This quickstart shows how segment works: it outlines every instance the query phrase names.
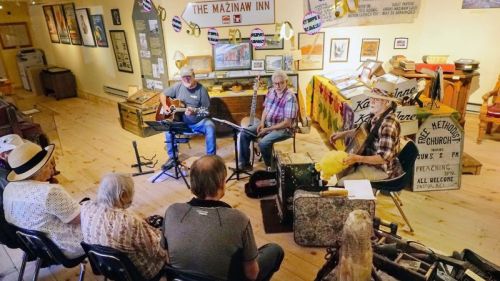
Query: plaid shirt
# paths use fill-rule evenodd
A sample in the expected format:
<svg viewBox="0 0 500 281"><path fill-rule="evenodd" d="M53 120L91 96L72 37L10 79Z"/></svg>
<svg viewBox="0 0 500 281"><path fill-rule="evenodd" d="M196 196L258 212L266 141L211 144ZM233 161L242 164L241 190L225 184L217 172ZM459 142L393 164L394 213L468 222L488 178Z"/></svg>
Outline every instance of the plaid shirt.
<svg viewBox="0 0 500 281"><path fill-rule="evenodd" d="M373 143L365 148L365 155L380 155L385 160L385 164L375 165L374 166L378 167L385 171L389 176L389 178L397 177L403 173L401 165L397 157L400 144L400 125L393 112L384 118ZM374 116L371 120L371 127L374 127L379 118Z"/></svg>
<svg viewBox="0 0 500 281"><path fill-rule="evenodd" d="M265 122L266 128L282 122L287 118L293 120L297 117L298 107L297 101L295 95L291 90L287 88L280 98L273 87L268 92L265 99L264 105L264 109L266 113L266 118Z"/></svg>

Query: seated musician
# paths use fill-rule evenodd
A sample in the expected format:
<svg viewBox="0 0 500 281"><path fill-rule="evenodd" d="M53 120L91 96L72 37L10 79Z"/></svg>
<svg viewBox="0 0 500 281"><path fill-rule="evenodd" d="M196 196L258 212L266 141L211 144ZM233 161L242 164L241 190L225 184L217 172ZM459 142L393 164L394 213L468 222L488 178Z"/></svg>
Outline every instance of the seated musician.
<svg viewBox="0 0 500 281"><path fill-rule="evenodd" d="M162 95L160 95L160 101L165 113L170 113L170 109L167 105L167 97L178 99L186 106L186 110L182 117L182 121L194 132L205 134L206 154L211 155L216 154L216 145L215 126L212 120L206 117L202 114L197 114L197 110L203 108L208 110L210 103L210 99L207 90L204 86L197 82L194 76L194 72L192 68L186 66L180 69L181 82L177 83L164 91ZM169 159L162 167L163 170L168 170L174 166L173 155L173 148L170 134L166 131L167 154L168 152Z"/></svg>
<svg viewBox="0 0 500 281"><path fill-rule="evenodd" d="M338 180L337 185L343 186L345 180L362 179L375 180L379 180L397 177L402 174L402 168L397 157L400 141L400 125L391 107L393 106L397 99L393 97L393 87L389 84L380 80L368 95L370 98L370 106L371 116L368 126L371 130L376 127L378 121L382 118L379 129L373 133L374 137L372 143L366 143L366 147L361 155L351 154L343 160L345 165L355 165L348 174ZM333 145L337 139L353 136L355 129L347 131L333 133L330 137L330 141Z"/></svg>
<svg viewBox="0 0 500 281"><path fill-rule="evenodd" d="M258 144L264 160L265 164L269 169L272 165L272 147L274 143L285 140L293 136L293 127L296 117L297 119L298 106L295 94L292 90L288 88L288 78L285 72L278 70L272 76L273 87L269 89L265 99L263 112L259 123L250 126L248 130L254 132L259 137ZM254 137L247 133L243 132L240 134L239 153L240 151L239 161L239 167L243 170L251 170L250 159L250 144Z"/></svg>

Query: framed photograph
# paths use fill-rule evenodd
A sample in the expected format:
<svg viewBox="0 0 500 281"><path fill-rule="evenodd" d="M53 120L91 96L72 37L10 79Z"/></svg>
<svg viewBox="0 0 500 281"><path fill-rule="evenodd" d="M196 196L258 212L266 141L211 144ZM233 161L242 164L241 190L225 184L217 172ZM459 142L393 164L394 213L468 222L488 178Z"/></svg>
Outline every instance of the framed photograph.
<svg viewBox="0 0 500 281"><path fill-rule="evenodd" d="M400 37L402 38L395 38L394 40L394 44L393 48L396 49L407 49L408 45L408 38L404 38Z"/></svg>
<svg viewBox="0 0 500 281"><path fill-rule="evenodd" d="M252 60L251 66L251 70L260 71L264 70L265 68L265 61L263 60Z"/></svg>
<svg viewBox="0 0 500 281"><path fill-rule="evenodd" d="M496 8L500 8L500 2L498 1L484 0L463 0L462 7L462 9L479 9Z"/></svg>
<svg viewBox="0 0 500 281"><path fill-rule="evenodd" d="M124 72L133 73L133 69L130 56L128 45L126 38L125 30L109 30L110 38L113 48L116 60L117 66L119 71Z"/></svg>
<svg viewBox="0 0 500 281"><path fill-rule="evenodd" d="M267 55L265 58L265 68L266 72L272 72L278 70L282 70L283 68L283 56L281 55Z"/></svg>
<svg viewBox="0 0 500 281"><path fill-rule="evenodd" d="M193 68L195 74L207 74L211 72L212 72L212 56L208 55L203 55L205 56L187 56L186 59L186 65Z"/></svg>
<svg viewBox="0 0 500 281"><path fill-rule="evenodd" d="M324 38L325 32L320 32L312 35L302 32L298 33L298 47L302 54L302 58L298 64L298 70L323 70L324 42Z"/></svg>
<svg viewBox="0 0 500 281"><path fill-rule="evenodd" d="M84 46L94 47L96 46L93 33L92 31L92 27L90 22L89 13L87 8L84 8L80 9L76 9L76 14L79 28L83 43Z"/></svg>
<svg viewBox="0 0 500 281"><path fill-rule="evenodd" d="M102 15L91 15L91 24L93 32L97 46L102 47L108 47L108 42L105 29Z"/></svg>
<svg viewBox="0 0 500 281"><path fill-rule="evenodd" d="M22 47L31 47L32 43L26 22L20 22L16 23L4 23L0 24L0 42L3 49L6 49Z"/></svg>
<svg viewBox="0 0 500 281"><path fill-rule="evenodd" d="M43 6L43 9L44 15L48 30L50 39L52 43L58 43L60 42L59 37L56 26L53 11L51 6Z"/></svg>
<svg viewBox="0 0 500 281"><path fill-rule="evenodd" d="M71 42L68 31L62 7L62 5L53 5L52 7L56 25L56 29L57 29L61 44L62 43L67 44L71 44Z"/></svg>
<svg viewBox="0 0 500 281"><path fill-rule="evenodd" d="M360 57L360 61L364 61L371 60L376 61L378 58L378 52L380 43L380 39L370 38L364 38L362 40Z"/></svg>
<svg viewBox="0 0 500 281"><path fill-rule="evenodd" d="M63 8L66 22L69 35L71 42L74 45L82 45L82 41L80 33L78 27L74 5L73 3L69 3L67 4L63 4Z"/></svg>
<svg viewBox="0 0 500 281"><path fill-rule="evenodd" d="M234 44L228 39L222 39L216 44L212 48L214 64L214 71L229 70L251 70L251 63L253 56L252 49L253 49L249 39L245 37L240 43Z"/></svg>
<svg viewBox="0 0 500 281"><path fill-rule="evenodd" d="M265 43L263 46L259 47L255 47L255 50L277 50L284 49L284 39L274 39L275 35L271 34L266 34L265 37Z"/></svg>
<svg viewBox="0 0 500 281"><path fill-rule="evenodd" d="M113 24L114 25L121 25L121 20L120 16L119 9L111 9L111 16Z"/></svg>
<svg viewBox="0 0 500 281"><path fill-rule="evenodd" d="M330 62L347 62L348 60L348 56L350 39L348 38L332 38L331 40L330 57Z"/></svg>

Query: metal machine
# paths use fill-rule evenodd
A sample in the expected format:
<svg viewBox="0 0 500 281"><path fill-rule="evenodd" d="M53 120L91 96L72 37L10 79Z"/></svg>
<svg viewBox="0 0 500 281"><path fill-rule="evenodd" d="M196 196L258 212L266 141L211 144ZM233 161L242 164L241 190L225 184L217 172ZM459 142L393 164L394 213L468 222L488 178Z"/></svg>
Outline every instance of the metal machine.
<svg viewBox="0 0 500 281"><path fill-rule="evenodd" d="M28 75L28 68L35 66L46 66L46 61L45 56L43 50L39 49L31 48L26 48L21 50L17 53L16 57L21 79L23 84L24 89L31 91L33 86L32 83L30 83Z"/></svg>

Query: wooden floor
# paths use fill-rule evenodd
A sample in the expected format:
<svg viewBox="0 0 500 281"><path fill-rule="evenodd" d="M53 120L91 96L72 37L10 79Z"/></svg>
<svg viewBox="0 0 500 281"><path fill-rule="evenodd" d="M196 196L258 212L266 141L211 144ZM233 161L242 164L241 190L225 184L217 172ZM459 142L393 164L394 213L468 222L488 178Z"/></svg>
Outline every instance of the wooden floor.
<svg viewBox="0 0 500 281"><path fill-rule="evenodd" d="M462 186L460 190L416 193L408 191L402 192L403 207L415 230L414 234L405 231L404 223L391 200L384 196L377 197L377 216L400 224L400 234L411 240L417 240L446 254L465 248L471 248L495 263L500 264L500 169L498 164L500 156L500 133L485 139L480 146L475 143L478 123L476 114L467 114L466 135L464 150L483 164L480 176L466 175L462 176ZM32 117L41 122L57 147L57 166L61 173L59 179L77 201L84 196L94 197L100 177L107 172L136 172L130 166L134 161L132 141L136 139L141 155L148 157L155 155L159 162L156 169L166 160L162 134L146 138L141 138L124 130L120 126L116 104L74 98L57 101L19 90L15 99L20 109L29 109L36 105L41 111ZM293 234L265 234L258 200L246 198L243 189L244 179L238 182L232 181L227 185L225 201L246 213L251 219L258 245L274 241L283 246L286 253L284 262L273 280L312 280L323 263L324 248L303 248L294 243ZM184 202L190 199L190 193L183 183L172 179L154 184L147 181L149 175L135 177L136 191L132 209L144 216L155 214L163 215L165 209L174 202ZM325 143L325 136L313 128L310 134L297 136L297 151L302 152L307 151L317 160L329 149ZM19 251L0 246L0 280L16 280L17 272L21 258ZM77 280L78 269L67 269L55 266L41 271L41 280ZM231 137L218 139L218 154L226 160L229 165L233 164L234 149ZM191 143L191 148L181 146L181 158L203 155L205 143L200 139ZM33 273L34 264L30 263L26 269L25 280L29 280ZM86 280L103 280L93 275L88 265ZM291 143L280 148L291 149Z"/></svg>

